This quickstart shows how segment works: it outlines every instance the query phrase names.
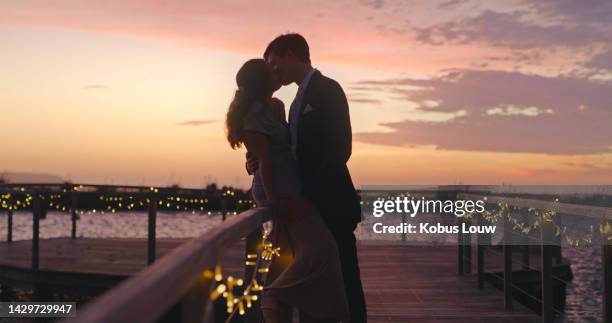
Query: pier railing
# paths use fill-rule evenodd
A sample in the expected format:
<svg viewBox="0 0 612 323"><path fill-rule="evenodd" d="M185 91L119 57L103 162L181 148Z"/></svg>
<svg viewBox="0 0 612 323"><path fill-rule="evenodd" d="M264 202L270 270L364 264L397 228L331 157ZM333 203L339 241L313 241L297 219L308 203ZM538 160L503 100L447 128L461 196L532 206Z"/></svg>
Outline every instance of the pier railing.
<svg viewBox="0 0 612 323"><path fill-rule="evenodd" d="M252 252L253 245L248 242L257 241L257 237L262 234L258 230L262 224L271 218L270 210L265 208L256 208L241 213L229 219L205 234L182 245L136 275L103 294L79 312L78 317L68 322L106 323L111 322L156 322L165 317L172 322L211 322L213 313L209 296L212 290L214 279L205 275L205 271L214 268L225 249L247 236L247 252ZM247 272L246 276L254 274Z"/></svg>
<svg viewBox="0 0 612 323"><path fill-rule="evenodd" d="M541 220L536 246L539 250L540 267L536 268L530 263L530 249L528 244L518 245L511 242L514 236L512 225L508 220L508 213L502 214L504 228L502 246L503 268L503 274L495 277L502 281L505 309L512 310L513 294L520 293L529 298L536 300L540 305L542 321L546 323L554 322L556 313L562 317L562 313L553 307L553 282L560 280L553 275L553 258L557 264L561 262L561 243L559 232L554 232L556 217L552 216L550 220ZM466 193L459 193L456 198L466 200L486 200L487 204L502 204L511 208L523 208L547 211L551 214L569 214L594 219L600 222L603 227L609 227L612 216L612 208L545 201L540 200L499 196L481 195ZM603 316L602 320L608 322L612 321L612 241L609 236L601 234L602 260L602 306ZM539 285L540 295L534 295L522 289L513 282L513 264L517 262L513 258L513 253L521 253L520 265L523 270L527 269L539 271ZM468 233L458 233L458 270L461 275L471 273L472 263L473 236ZM485 259L486 251L492 249L490 235L477 234L477 265L478 287L482 288L485 281ZM484 224L484 219L481 217L467 219L461 219L460 223ZM513 212L507 208L504 212ZM523 239L530 238L523 235Z"/></svg>
<svg viewBox="0 0 612 323"><path fill-rule="evenodd" d="M44 219L46 212L55 210L71 215L71 239L77 239L77 222L80 213L113 213L126 210L147 213L147 267L135 275L123 281L80 309L75 322L213 322L216 318L229 315L225 314L215 316L211 293L217 285L225 283L218 279L217 266L225 251L244 237L245 245L244 281L249 281L253 277L259 277L259 269L251 260L258 260L262 250L262 224L271 219L271 211L266 208L251 208L253 203L242 194L236 195L231 191L222 191L218 194L200 190L94 185L64 185L21 184L17 185L1 185L0 193L8 213L7 222L7 244L13 241L13 217L15 209L32 213L32 239L31 270L33 274L34 299L44 300L45 296L38 292L36 277L39 267L39 245L45 241L40 239L40 220ZM211 214L199 205L212 204L224 221L198 237L189 240L159 259L155 259L156 251L156 221L158 208L173 211L185 211L178 201L193 205L196 200L195 210ZM247 312L237 311L255 320L260 315L257 306ZM3 299L11 300L10 286L3 286ZM100 203L104 204L115 203L99 209ZM242 293L243 288L235 288Z"/></svg>
<svg viewBox="0 0 612 323"><path fill-rule="evenodd" d="M204 214L210 214L209 210L214 209L225 222L230 212L235 214L252 206L252 202L242 194L236 195L232 192L218 191L214 192L196 189L142 187L134 186L44 184L2 184L0 188L3 203L2 207L7 213L7 231L6 242L10 244L16 238L13 231L14 225L14 216L16 211L31 212L32 218L31 268L33 297L37 301L46 298L45 289L37 283L36 275L40 266L40 246L41 220L45 218L47 212L52 211L63 213L71 217L70 237L77 240L77 225L80 215L86 212L90 214L111 213L124 211L145 212L147 216L147 249L147 265L156 262L157 222L158 210L177 211L183 212L187 210ZM2 300L11 300L13 293L12 287L3 285Z"/></svg>

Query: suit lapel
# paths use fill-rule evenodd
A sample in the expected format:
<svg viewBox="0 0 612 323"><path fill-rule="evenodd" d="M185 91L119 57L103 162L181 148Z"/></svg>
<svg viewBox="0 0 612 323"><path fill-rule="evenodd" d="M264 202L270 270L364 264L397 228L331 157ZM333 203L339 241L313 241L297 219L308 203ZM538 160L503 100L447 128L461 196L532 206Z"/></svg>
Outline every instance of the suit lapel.
<svg viewBox="0 0 612 323"><path fill-rule="evenodd" d="M316 90L319 81L322 75L317 69L312 76L304 93L302 99L300 103L298 115L297 126L297 143L296 143L298 151L300 146L299 143L304 137L305 133L305 130L302 125L303 118L302 117L305 107L313 101L313 99L316 95Z"/></svg>
<svg viewBox="0 0 612 323"><path fill-rule="evenodd" d="M315 89L317 85L318 81L321 76L321 75L320 71L316 70L313 74L302 98L300 108L299 107L298 126L300 122L299 116L303 114L305 107L310 103L312 98L316 93Z"/></svg>

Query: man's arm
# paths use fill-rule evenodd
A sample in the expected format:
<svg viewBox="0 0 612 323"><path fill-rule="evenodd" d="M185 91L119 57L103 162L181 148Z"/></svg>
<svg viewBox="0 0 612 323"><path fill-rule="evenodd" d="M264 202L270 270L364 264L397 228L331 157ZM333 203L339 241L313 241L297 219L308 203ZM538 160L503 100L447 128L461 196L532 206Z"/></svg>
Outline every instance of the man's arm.
<svg viewBox="0 0 612 323"><path fill-rule="evenodd" d="M334 165L342 165L347 163L351 155L352 149L352 133L350 119L348 102L345 94L341 86L337 82L333 81L325 91L323 113L321 121L326 130L327 135L324 152L326 158L324 162Z"/></svg>

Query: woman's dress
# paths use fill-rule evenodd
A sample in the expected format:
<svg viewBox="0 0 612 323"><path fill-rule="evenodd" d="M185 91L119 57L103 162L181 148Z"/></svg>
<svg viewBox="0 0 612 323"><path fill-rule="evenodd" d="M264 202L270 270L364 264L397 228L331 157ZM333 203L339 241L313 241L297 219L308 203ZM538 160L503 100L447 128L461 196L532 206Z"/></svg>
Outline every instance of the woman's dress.
<svg viewBox="0 0 612 323"><path fill-rule="evenodd" d="M277 214L274 219L274 224L271 235L274 245L280 245L281 253L292 252L293 258L278 275L264 285L263 298L272 297L281 302L296 308L314 318L345 320L348 316L348 305L344 287L339 256L336 243L331 233L314 207L311 211L297 221L289 221L287 214ZM275 192L282 197L301 193L300 182L296 162L291 151L288 124L272 115L270 107L257 102L251 108L243 123L243 131L253 131L265 134L269 139L271 170ZM261 172L257 171L254 176L252 186L252 195L258 205L266 200ZM280 257L280 262L285 257Z"/></svg>

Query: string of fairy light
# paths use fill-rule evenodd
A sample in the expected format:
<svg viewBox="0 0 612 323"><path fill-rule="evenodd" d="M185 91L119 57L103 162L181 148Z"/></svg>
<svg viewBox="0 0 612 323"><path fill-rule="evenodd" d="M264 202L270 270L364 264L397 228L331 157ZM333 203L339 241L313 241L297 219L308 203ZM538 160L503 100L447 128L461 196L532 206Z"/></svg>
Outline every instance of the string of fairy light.
<svg viewBox="0 0 612 323"><path fill-rule="evenodd" d="M552 210L546 209L527 208L525 213L517 213L522 209L517 206L512 206L504 202L500 202L495 204L497 205L497 210L486 210L479 216L484 220L490 223L499 223L505 220L507 224L511 225L511 229L526 236L535 231L541 229L544 224L550 225L554 236L565 241L569 246L578 247L586 245L591 245L596 234L598 234L606 241L612 241L612 224L608 221L603 221L597 226L589 225L589 230L586 234L580 235L571 235L568 225L560 225L556 219L558 213ZM531 222L526 222L521 217L532 215L535 219ZM467 213L465 219L471 219L475 218L474 213ZM559 199L554 199L552 203L558 203Z"/></svg>
<svg viewBox="0 0 612 323"><path fill-rule="evenodd" d="M549 224L555 237L566 242L570 246L577 247L587 245L591 245L595 236L599 234L606 241L612 241L612 223L606 220L597 225L590 225L587 233L580 235L576 234L572 234L569 226L560 224L557 220L558 213L552 210L547 209L529 208L523 208L511 205L505 202L492 203L486 202L489 204L495 204L497 208L490 208L478 214L483 220L492 223L501 223L504 221L509 224L514 232L521 233L527 236L531 233L541 229L543 223ZM402 198L413 196L409 193L402 193L392 196L377 196L377 199L388 200L392 200L398 196ZM477 214L473 212L466 212L463 219L476 219ZM524 218L530 216L535 217L533 221L525 221ZM559 198L553 198L552 203L559 203ZM370 201L362 201L361 204L371 205Z"/></svg>
<svg viewBox="0 0 612 323"><path fill-rule="evenodd" d="M74 211L78 214L95 214L116 213L120 211L130 211L141 210L150 204L152 198L145 196L160 192L158 188L151 187L149 190L151 194L144 194L141 192L131 195L127 192L105 193L101 193L97 198L97 204L103 204L99 207L91 208L77 207ZM155 202L159 208L163 208L169 211L174 211L191 212L192 214L201 213L211 215L214 213L210 208L209 198L205 197L183 196L179 194L171 195L166 194L155 198ZM26 189L22 187L12 192L7 192L0 194L0 208L5 210L16 211L22 211L32 208L33 193L26 192ZM71 189L63 189L61 193L38 194L38 197L45 202L45 209L60 212L71 212L73 207L70 201L66 201L67 194L74 192L81 192L83 186L76 186ZM237 210L247 209L255 206L254 202L249 199L235 199L236 193L231 190L224 190L220 196L221 199L226 198L235 200ZM238 214L235 210L228 214Z"/></svg>
<svg viewBox="0 0 612 323"><path fill-rule="evenodd" d="M215 281L216 285L209 298L214 301L220 298L224 298L229 316L228 322L234 314L244 315L247 309L252 307L254 302L258 300L258 294L264 287L258 279L259 274L267 273L273 258L280 255L280 248L274 246L267 240L269 232L264 231L260 250L256 253L248 254L244 265L253 267L253 277L245 284L244 279L230 276L224 276L221 267L217 265L213 272L209 270L204 271L204 276ZM481 219L490 223L497 223L504 222L511 225L512 230L527 235L540 229L544 223L551 225L555 238L564 239L570 246L579 246L592 243L595 234L599 234L608 241L612 240L612 224L604 220L598 227L591 225L588 233L580 236L571 234L567 225L560 225L555 218L558 214L554 210L530 208L526 209L503 202L499 202L494 209L489 208L478 215ZM97 200L105 205L101 208L87 210L79 208L75 211L79 214L114 213L125 210L129 211L148 206L152 199L145 196L131 196L125 192L115 194L111 193L100 195ZM157 206L164 207L169 210L212 213L207 210L210 199L181 196L177 194L156 199ZM26 192L25 188L18 188L14 193L8 192L0 194L0 207L5 210L18 211L28 209L32 207L34 196ZM67 193L80 191L83 186L76 186L71 189L65 189L60 193L56 193L45 195L39 195L39 199L48 201L48 208L61 212L72 212L71 206L61 200ZM246 199L240 199L235 202L244 208L255 207L253 201ZM235 197L235 192L226 189L221 196L226 197ZM464 216L465 220L475 219L477 214L468 212ZM150 193L159 193L158 188L150 187ZM525 221L525 216L533 216L534 220L529 222ZM239 287L242 292L235 293ZM558 199L552 201L557 204ZM400 196L411 196L408 194Z"/></svg>
<svg viewBox="0 0 612 323"><path fill-rule="evenodd" d="M263 291L263 286L258 279L259 274L269 273L269 269L274 257L280 256L280 248L275 246L268 241L269 231L264 230L262 235L261 244L256 253L247 254L245 264L248 267L253 267L251 279L246 284L242 278L237 279L230 275L224 278L220 264L216 266L214 272L209 270L204 271L204 277L215 280L216 285L209 297L211 301L215 301L220 298L224 298L228 315L226 322L230 322L236 313L242 316L246 313L247 309L252 308L254 302L259 299L257 293ZM238 293L235 292L236 287L240 287L242 291Z"/></svg>
<svg viewBox="0 0 612 323"><path fill-rule="evenodd" d="M214 279L215 287L209 296L212 301L221 298L225 299L229 322L235 314L244 315L248 309L253 307L253 303L259 299L258 293L264 289L260 276L269 272L270 265L274 257L280 256L280 249L268 241L270 231L264 229L258 249L256 253L247 254L245 261L245 266L252 267L253 276L245 283L244 279L231 276L224 276L220 265L215 266L214 271L205 270L203 274L207 279ZM179 194L167 196L149 197L141 193L132 196L127 192L118 192L114 193L101 193L96 199L97 203L102 203L104 207L87 209L79 208L74 211L78 214L101 214L137 210L141 211L154 201L158 207L163 207L167 210L198 212L212 214L208 209L209 199L205 197L181 196ZM83 191L83 186L75 186L68 189L64 188L61 192L43 194L31 193L24 187L0 194L0 209L12 211L22 211L31 210L36 196L45 203L46 209L61 212L72 212L72 206L64 200L70 193ZM251 199L237 199L236 209L244 209L256 206ZM231 190L224 190L219 197L231 199L237 194ZM152 187L148 189L149 193L159 193L159 189ZM235 210L229 214L237 214Z"/></svg>

